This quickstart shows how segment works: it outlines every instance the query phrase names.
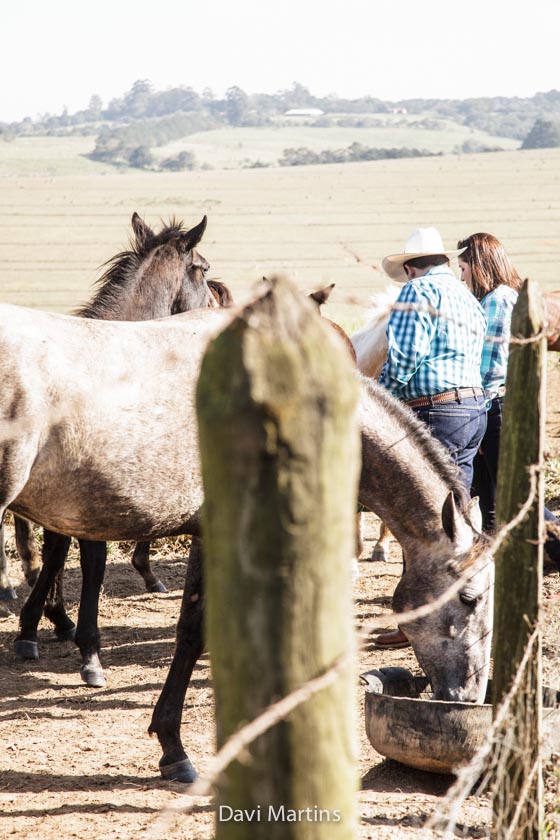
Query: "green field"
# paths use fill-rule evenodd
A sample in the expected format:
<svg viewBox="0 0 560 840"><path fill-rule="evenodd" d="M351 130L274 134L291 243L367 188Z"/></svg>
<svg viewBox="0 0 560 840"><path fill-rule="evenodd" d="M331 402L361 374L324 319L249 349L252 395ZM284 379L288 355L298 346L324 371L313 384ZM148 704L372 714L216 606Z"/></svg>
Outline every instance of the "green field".
<svg viewBox="0 0 560 840"><path fill-rule="evenodd" d="M295 121L290 125L279 125L275 127L222 129L194 134L154 150L157 160L177 155L181 151L189 151L193 153L198 166L206 165L215 168L235 168L257 162L276 165L286 148L306 147L316 152L345 148L356 142L364 146L379 148L406 147L424 149L437 153L450 153L466 141L490 147L498 147L508 150L518 149L519 141L510 138L498 137L444 120L433 121L439 128L429 129L416 127L417 119L401 115L392 117L385 115L383 126L369 128L341 127L319 128Z"/></svg>
<svg viewBox="0 0 560 840"><path fill-rule="evenodd" d="M183 150L194 153L197 168L227 169L238 168L258 162L276 166L285 148L306 147L316 152L346 148L355 142L364 146L379 148L406 147L427 150L434 153L451 153L467 142L482 146L512 150L518 148L520 142L510 138L498 137L442 119L431 120L432 129L422 127L427 120L409 115L373 115L380 125L375 127L313 127L308 120L298 118L281 120L272 126L252 128L224 128L190 135L167 145L151 149L156 162L175 156ZM114 166L91 161L85 156L93 150L95 143L94 136L42 137L30 137L20 136L11 141L0 141L0 176L41 174L55 176L61 175L118 174Z"/></svg>
<svg viewBox="0 0 560 840"><path fill-rule="evenodd" d="M212 274L228 283L240 301L262 275L280 271L289 272L303 290L335 282L337 286L325 312L352 330L365 319L370 294L385 285L380 263L385 254L398 251L411 230L418 225L436 225L449 247L474 231L487 230L502 239L521 273L537 279L544 288L560 288L558 266L560 251L560 149L398 160L326 166L161 174L68 175L0 177L0 300L65 312L88 298L100 265L127 244L132 211L136 210L153 225L174 215L193 225L206 213L210 222L200 250L212 263Z"/></svg>
<svg viewBox="0 0 560 840"><path fill-rule="evenodd" d="M115 166L90 161L85 155L93 150L95 143L94 137L22 137L9 141L0 141L0 176L67 175L77 175L116 174Z"/></svg>

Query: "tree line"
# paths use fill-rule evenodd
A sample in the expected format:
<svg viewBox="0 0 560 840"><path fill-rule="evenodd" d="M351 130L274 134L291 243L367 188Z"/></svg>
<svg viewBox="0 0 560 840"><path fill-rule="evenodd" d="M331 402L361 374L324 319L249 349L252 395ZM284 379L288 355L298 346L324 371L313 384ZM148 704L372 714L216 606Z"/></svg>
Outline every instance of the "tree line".
<svg viewBox="0 0 560 840"><path fill-rule="evenodd" d="M553 90L530 97L494 97L460 100L411 99L391 102L370 96L353 99L314 96L306 87L296 82L289 89L273 94L248 94L236 86L230 87L222 98L217 98L208 87L200 94L187 85L156 92L149 80L137 80L123 97L112 99L105 108L100 97L93 95L87 108L70 115L65 108L60 115L47 114L13 123L0 123L0 139L9 140L21 135L90 135L96 138L91 158L119 165L151 168L155 166L153 149L194 133L224 126L238 127L275 125L290 109L314 109L323 112L310 122L318 128L339 125L362 127L382 124L377 115L394 112L421 117L420 126L438 128L442 118L495 135L519 139L522 148L541 148L560 145L560 91ZM308 158L318 155L316 162L333 162L333 155L345 159L377 159L384 156L397 157L396 150L372 149L350 151L357 143L347 150L334 150L317 153L306 150ZM159 168L175 170L196 167L192 153L181 152L158 163ZM279 163L283 165L301 161L301 150L286 149ZM397 156L424 154L422 150L401 149Z"/></svg>

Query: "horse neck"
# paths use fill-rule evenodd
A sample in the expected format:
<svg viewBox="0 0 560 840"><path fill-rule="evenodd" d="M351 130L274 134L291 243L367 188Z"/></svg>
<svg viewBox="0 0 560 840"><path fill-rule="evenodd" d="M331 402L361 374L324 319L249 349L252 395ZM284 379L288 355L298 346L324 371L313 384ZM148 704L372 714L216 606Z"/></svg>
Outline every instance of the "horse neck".
<svg viewBox="0 0 560 840"><path fill-rule="evenodd" d="M362 432L362 468L359 493L359 501L379 516L388 526L408 554L413 556L421 544L435 546L444 535L442 524L442 508L449 491L453 488L449 480L428 458L418 442L413 423L409 426L402 424L399 411L394 415L387 408L384 400L373 397L363 400L360 409Z"/></svg>

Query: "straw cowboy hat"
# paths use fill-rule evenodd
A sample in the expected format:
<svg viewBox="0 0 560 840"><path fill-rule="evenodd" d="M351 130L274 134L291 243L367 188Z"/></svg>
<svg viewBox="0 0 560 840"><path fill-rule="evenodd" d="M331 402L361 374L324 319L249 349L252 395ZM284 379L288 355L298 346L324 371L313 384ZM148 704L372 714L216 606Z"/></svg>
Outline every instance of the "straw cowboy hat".
<svg viewBox="0 0 560 840"><path fill-rule="evenodd" d="M466 249L452 250L445 249L439 231L433 227L415 229L406 241L403 253L390 255L383 259L382 266L387 275L395 281L404 283L408 279L403 267L404 263L412 259L427 256L444 255L451 259L463 253Z"/></svg>

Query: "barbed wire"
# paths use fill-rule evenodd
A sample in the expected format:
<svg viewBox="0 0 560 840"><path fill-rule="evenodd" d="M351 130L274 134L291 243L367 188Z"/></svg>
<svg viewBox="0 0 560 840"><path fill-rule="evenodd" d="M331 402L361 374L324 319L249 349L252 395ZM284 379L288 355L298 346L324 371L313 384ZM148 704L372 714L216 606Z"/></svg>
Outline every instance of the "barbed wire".
<svg viewBox="0 0 560 840"><path fill-rule="evenodd" d="M402 303L394 302L389 306L385 305L375 309L374 320L378 323L385 318L389 319L391 312L395 311L404 312L417 312L426 313L435 318L452 323L459 327L466 327L474 336L478 333L469 322L457 318L434 307L428 303L424 304ZM560 326L555 328L549 327L547 323L543 321L543 327L533 335L528 337L507 335L503 336L491 336L485 335L483 339L485 343L524 345L538 342L543 338L547 339L558 335ZM367 327L366 323L363 328Z"/></svg>
<svg viewBox="0 0 560 840"><path fill-rule="evenodd" d="M220 776L230 764L241 756L255 739L284 719L296 708L307 701L315 694L332 684L341 672L352 664L355 651L351 650L342 655L321 675L309 681L265 709L259 716L232 735L214 757L205 775L190 787L188 797L208 795ZM463 801L482 771L483 764L489 754L493 740L508 712L512 698L520 685L522 670L526 664L537 634L536 629L529 641L510 691L500 706L487 740L467 768L461 769L456 783L451 790L455 792L451 798L454 802ZM540 462L529 466L529 491L526 499L515 516L498 530L485 552L485 567L491 563L507 537L525 518L534 503L538 489L538 479L544 465ZM467 566L452 584L436 599L412 610L391 614L398 623L406 624L431 615L451 600L472 576L472 570ZM162 821L166 821L174 813L188 814L196 805L186 803L186 797L182 797L178 803L166 807L145 830L146 836L154 836ZM29 417L0 422L0 439L8 439L31 430ZM463 321L458 321L428 305L404 304L393 303L388 311L426 311L433 316L453 320L460 326L469 326ZM490 341L524 345L537 342L556 333L543 328L531 337L508 337L498 338L486 337ZM371 632L386 623L386 614L363 624L358 633L362 646ZM544 527L538 537L539 544L545 541ZM434 816L425 827L433 827L438 817ZM455 805L449 809L451 815L461 806Z"/></svg>
<svg viewBox="0 0 560 840"><path fill-rule="evenodd" d="M494 562L495 557L508 535L521 524L530 511L535 501L538 489L538 477L543 468L542 462L526 467L529 474L529 491L526 499L515 516L496 532L484 553L487 559L482 565L483 570ZM470 579L473 573L469 565L465 562L465 568L455 581L437 598L415 609L391 614L391 618L401 624L409 623L429 616L451 601L454 597ZM373 631L386 624L387 614L371 621L360 628L360 635L369 636ZM546 537L542 532L537 539L538 544L544 544Z"/></svg>
<svg viewBox="0 0 560 840"><path fill-rule="evenodd" d="M524 674L535 644L539 641L541 626L537 623L527 641L523 655L514 675L510 689L497 707L494 719L484 742L467 765L458 769L456 780L447 793L441 806L437 808L424 826L424 830L437 829L441 830L442 814L446 807L449 814L445 831L444 838L448 837L450 832L454 830L458 811L462 803L469 794L484 771L487 760L494 746L497 734L504 724L508 715L513 700L519 691ZM490 782L490 776L488 771L482 783L478 786L477 793L482 793L488 786Z"/></svg>
<svg viewBox="0 0 560 840"><path fill-rule="evenodd" d="M296 708L308 700L315 694L333 683L341 671L353 663L355 653L353 649L340 656L322 675L307 682L289 694L267 707L263 712L232 735L214 757L206 774L189 787L189 791L179 801L168 806L156 816L151 826L146 829L146 838L155 838L162 835L156 833L163 824L167 825L172 815L179 813L187 815L197 806L192 800L192 796L208 796L221 775L231 762L239 758L255 739L284 719ZM529 474L529 491L526 499L515 516L501 527L488 547L486 566L493 562L495 556L509 534L524 521L535 501L538 489L538 476L543 467L542 462L527 467ZM436 599L413 610L392 614L392 618L403 624L429 616L449 602L472 576L472 570L466 567L457 580ZM496 726L506 713L510 701L521 678L518 673L527 661L529 654L527 648L510 691L500 707L504 711L497 713ZM381 616L359 627L357 634L362 648L371 632L386 622L386 616ZM482 747L467 769L487 754ZM470 785L463 798L467 796L473 785L472 772L468 777ZM544 542L544 533L538 536L538 542ZM460 770L461 774L466 777L466 770ZM479 777L479 771L474 777L474 782Z"/></svg>
<svg viewBox="0 0 560 840"><path fill-rule="evenodd" d="M340 673L354 664L355 651L353 648L338 658L323 674L308 681L269 706L254 719L240 728L230 737L213 758L204 776L197 778L184 796L156 816L145 836L159 839L162 835L158 831L167 814L177 813L188 814L197 804L190 801L193 796L208 796L223 772L234 760L240 759L248 746L258 737L286 718L291 712L310 699L315 694L333 684Z"/></svg>

